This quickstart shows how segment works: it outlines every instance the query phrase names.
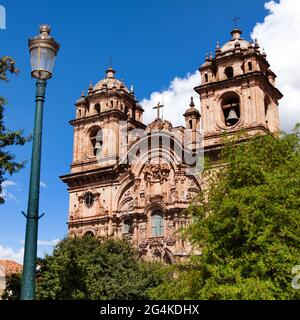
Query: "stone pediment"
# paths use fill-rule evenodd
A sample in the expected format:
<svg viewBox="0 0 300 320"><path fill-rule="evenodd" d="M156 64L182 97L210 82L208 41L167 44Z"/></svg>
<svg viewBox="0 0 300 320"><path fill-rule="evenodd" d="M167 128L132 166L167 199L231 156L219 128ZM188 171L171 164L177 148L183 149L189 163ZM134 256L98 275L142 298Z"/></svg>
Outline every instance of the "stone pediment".
<svg viewBox="0 0 300 320"><path fill-rule="evenodd" d="M163 120L159 118L157 118L151 123L147 126L146 131L156 131L154 130L161 131L172 131L173 127L171 123L172 122L166 121L168 120Z"/></svg>

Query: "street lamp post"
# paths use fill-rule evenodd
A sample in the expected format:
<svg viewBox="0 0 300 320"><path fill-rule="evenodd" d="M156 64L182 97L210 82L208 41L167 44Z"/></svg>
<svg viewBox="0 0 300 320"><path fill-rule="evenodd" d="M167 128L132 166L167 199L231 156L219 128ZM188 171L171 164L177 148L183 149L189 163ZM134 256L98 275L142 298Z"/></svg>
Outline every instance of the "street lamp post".
<svg viewBox="0 0 300 320"><path fill-rule="evenodd" d="M38 232L39 208L40 176L41 153L42 137L43 109L47 80L51 78L55 58L59 49L59 45L50 35L51 28L47 25L40 25L40 34L34 38L30 39L28 43L31 57L32 77L37 79L36 84L36 106L34 126L31 166L27 214L23 214L26 216L26 232L23 271L21 293L21 300L35 300L35 277L36 269L37 247Z"/></svg>

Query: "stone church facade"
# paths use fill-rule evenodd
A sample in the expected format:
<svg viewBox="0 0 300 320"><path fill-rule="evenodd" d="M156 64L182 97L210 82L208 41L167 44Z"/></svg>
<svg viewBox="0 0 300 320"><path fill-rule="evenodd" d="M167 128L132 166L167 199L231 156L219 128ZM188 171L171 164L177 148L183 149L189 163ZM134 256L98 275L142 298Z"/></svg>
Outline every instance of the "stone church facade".
<svg viewBox="0 0 300 320"><path fill-rule="evenodd" d="M147 125L143 123L143 109L137 100L132 89L128 89L123 82L115 78L115 71L111 67L106 70L106 76L94 86L90 85L87 95L83 94L76 103L76 118L70 122L74 129L74 148L70 174L60 177L68 186L70 202L68 228L69 236L81 236L88 234L100 237L112 237L128 239L138 248L143 258L147 260L162 260L169 264L182 260L188 256L191 250L189 243L182 239L177 231L190 223L190 218L184 209L205 186L197 169L203 153L212 153L221 148L221 137L224 132L233 133L243 130L251 135L274 133L279 130L278 101L283 97L275 85L276 76L271 70L265 53L261 51L257 42L251 43L241 37L242 32L238 29L231 31L232 38L222 47L217 43L215 55L206 56L206 61L199 69L201 78L195 90L199 95L201 103L201 113L196 108L192 98L184 116L185 126L173 127L169 121L160 118L160 105L156 106L157 116L153 122Z"/></svg>

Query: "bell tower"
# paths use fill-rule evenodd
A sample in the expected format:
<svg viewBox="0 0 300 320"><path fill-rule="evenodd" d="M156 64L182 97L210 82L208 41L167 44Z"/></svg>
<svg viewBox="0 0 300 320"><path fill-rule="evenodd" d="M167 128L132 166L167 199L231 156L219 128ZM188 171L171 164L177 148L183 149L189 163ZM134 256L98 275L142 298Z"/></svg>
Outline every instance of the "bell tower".
<svg viewBox="0 0 300 320"><path fill-rule="evenodd" d="M72 167L72 172L82 172L88 170L114 166L118 164L124 152L126 155L128 141L120 141L127 138L127 132L133 129L142 129L146 126L142 123L143 108L139 104L134 95L133 87L129 90L122 81L118 80L115 76L116 71L110 66L106 71L106 76L95 85L90 84L87 95L82 94L80 98L76 103L76 118L70 122L74 129L74 150ZM121 126L126 122L126 127Z"/></svg>
<svg viewBox="0 0 300 320"><path fill-rule="evenodd" d="M263 134L279 132L279 121L278 102L283 96L280 91L276 88L275 82L276 76L272 70L266 58L266 54L260 50L260 46L256 40L254 44L245 40L241 37L242 31L238 29L234 29L231 33L232 39L221 47L218 42L216 47L215 54L207 55L205 63L199 69L201 76L201 85L194 89L199 94L201 102L201 108L202 128L204 132L204 145L206 150L214 149L220 146L222 134L225 132L232 133L237 132L242 130L249 134L253 135L259 133Z"/></svg>

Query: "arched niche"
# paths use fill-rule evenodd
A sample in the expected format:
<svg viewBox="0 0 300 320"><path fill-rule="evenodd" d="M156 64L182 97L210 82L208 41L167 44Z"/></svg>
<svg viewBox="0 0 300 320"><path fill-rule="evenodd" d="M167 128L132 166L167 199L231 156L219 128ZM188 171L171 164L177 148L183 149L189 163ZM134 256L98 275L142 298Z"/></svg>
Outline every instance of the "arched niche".
<svg viewBox="0 0 300 320"><path fill-rule="evenodd" d="M240 119L241 115L241 113L240 98L238 94L234 92L228 92L223 95L220 100L221 102L222 120L225 126L228 127L232 127L238 123Z"/></svg>
<svg viewBox="0 0 300 320"><path fill-rule="evenodd" d="M101 153L102 152L103 138L103 132L101 128L102 127L96 126L91 127L88 132L89 148L89 153L90 155L95 157Z"/></svg>

